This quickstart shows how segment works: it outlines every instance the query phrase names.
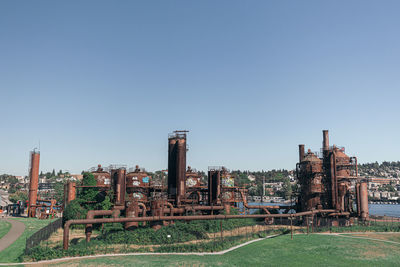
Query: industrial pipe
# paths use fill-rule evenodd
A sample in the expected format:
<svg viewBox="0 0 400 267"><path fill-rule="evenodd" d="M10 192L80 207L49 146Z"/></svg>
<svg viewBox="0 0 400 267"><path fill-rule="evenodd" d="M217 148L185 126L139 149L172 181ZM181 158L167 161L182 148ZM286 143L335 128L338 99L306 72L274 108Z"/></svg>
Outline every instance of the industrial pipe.
<svg viewBox="0 0 400 267"><path fill-rule="evenodd" d="M142 216L145 217L147 216L147 209L145 204L141 202L140 203L139 201L138 206L142 207ZM146 222L143 222L143 226L147 225L146 224Z"/></svg>
<svg viewBox="0 0 400 267"><path fill-rule="evenodd" d="M328 208L328 210L316 210L303 212L292 214L263 214L241 215L212 215L190 216L156 216L146 217L124 218L112 218L90 219L86 219L70 220L66 222L64 226L63 239L63 249L67 251L69 244L69 229L71 225L78 224L84 224L107 223L119 223L132 222L157 221L180 220L205 220L228 219L235 219L254 218L258 218L293 217L297 217L316 214L319 213L331 213L336 211Z"/></svg>
<svg viewBox="0 0 400 267"><path fill-rule="evenodd" d="M94 219L95 216L104 216L111 215L115 218L119 218L118 217L120 214L120 210L89 210L87 214L86 219L91 220L89 219ZM86 237L86 241L89 242L91 237L93 224L86 224L85 231Z"/></svg>

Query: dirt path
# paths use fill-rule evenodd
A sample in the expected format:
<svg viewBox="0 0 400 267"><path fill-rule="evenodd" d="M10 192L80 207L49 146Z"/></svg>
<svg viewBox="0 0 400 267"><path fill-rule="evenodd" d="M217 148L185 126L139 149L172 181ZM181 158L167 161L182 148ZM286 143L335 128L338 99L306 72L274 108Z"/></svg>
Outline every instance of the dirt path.
<svg viewBox="0 0 400 267"><path fill-rule="evenodd" d="M7 234L1 239L0 240L0 251L4 250L6 248L16 241L21 235L24 231L25 230L25 226L24 223L15 220L7 219L0 219L0 220L4 220L12 224L11 228Z"/></svg>

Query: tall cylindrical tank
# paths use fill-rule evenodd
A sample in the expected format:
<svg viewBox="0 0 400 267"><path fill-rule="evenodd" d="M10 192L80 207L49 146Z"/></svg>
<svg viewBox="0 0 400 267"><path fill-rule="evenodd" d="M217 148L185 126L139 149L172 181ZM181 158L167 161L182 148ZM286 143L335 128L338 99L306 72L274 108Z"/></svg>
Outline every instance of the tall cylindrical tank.
<svg viewBox="0 0 400 267"><path fill-rule="evenodd" d="M299 144L299 162L300 162L304 159L305 153L305 151L304 144Z"/></svg>
<svg viewBox="0 0 400 267"><path fill-rule="evenodd" d="M170 198L174 198L177 205L179 205L181 200L185 195L186 157L186 131L176 131L169 136L168 147L168 193Z"/></svg>
<svg viewBox="0 0 400 267"><path fill-rule="evenodd" d="M322 204L321 201L321 193L323 192L322 177L323 170L322 161L313 153L309 150L302 160L299 164L299 176L298 176L301 192L299 196L299 203L301 211L307 211L318 208L318 206Z"/></svg>
<svg viewBox="0 0 400 267"><path fill-rule="evenodd" d="M176 151L177 149L176 144L177 140L175 138L171 137L168 141L168 193L171 197L175 197L177 192L176 167Z"/></svg>
<svg viewBox="0 0 400 267"><path fill-rule="evenodd" d="M221 171L219 170L210 169L208 172L208 199L209 205L214 205L218 203L218 200L220 196L220 185Z"/></svg>
<svg viewBox="0 0 400 267"><path fill-rule="evenodd" d="M186 139L179 139L178 142L178 153L177 158L178 156L177 173L177 190L178 198L177 196L178 201L176 202L180 203L181 199L185 198L185 190L186 170Z"/></svg>
<svg viewBox="0 0 400 267"><path fill-rule="evenodd" d="M367 183L365 182L361 182L360 185L360 207L361 218L366 221L369 217L368 198L368 190Z"/></svg>
<svg viewBox="0 0 400 267"><path fill-rule="evenodd" d="M29 193L28 210L28 217L35 217L36 215L36 205L38 189L39 179L39 170L40 156L40 152L34 150L34 151L31 152L31 156L30 177Z"/></svg>
<svg viewBox="0 0 400 267"><path fill-rule="evenodd" d="M329 134L328 130L323 130L323 142L322 146L324 151L329 150Z"/></svg>

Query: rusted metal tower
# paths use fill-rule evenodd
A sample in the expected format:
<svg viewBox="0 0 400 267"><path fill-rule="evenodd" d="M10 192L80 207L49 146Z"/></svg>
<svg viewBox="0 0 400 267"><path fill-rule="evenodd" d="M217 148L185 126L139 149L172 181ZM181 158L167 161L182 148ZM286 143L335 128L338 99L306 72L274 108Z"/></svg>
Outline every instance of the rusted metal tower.
<svg viewBox="0 0 400 267"><path fill-rule="evenodd" d="M186 155L187 149L186 138L186 134L188 131L185 130L181 131L175 131L169 135L168 140L168 194L170 198L175 200L176 205L180 205L182 200L185 196L185 188L186 166Z"/></svg>
<svg viewBox="0 0 400 267"><path fill-rule="evenodd" d="M30 177L29 194L28 205L28 217L35 217L36 215L36 204L38 191L39 177L40 152L35 149L30 153L30 169L29 173Z"/></svg>
<svg viewBox="0 0 400 267"><path fill-rule="evenodd" d="M343 216L356 213L353 208L353 200L355 195L357 202L357 215L364 220L368 218L368 196L367 185L364 178L358 176L357 158L346 155L344 147L329 146L329 135L328 130L323 130L323 139L321 153L308 151L306 154L304 151L304 145L299 145L299 162L296 169L301 191L299 197L298 205L300 211L306 211L318 209L333 209Z"/></svg>

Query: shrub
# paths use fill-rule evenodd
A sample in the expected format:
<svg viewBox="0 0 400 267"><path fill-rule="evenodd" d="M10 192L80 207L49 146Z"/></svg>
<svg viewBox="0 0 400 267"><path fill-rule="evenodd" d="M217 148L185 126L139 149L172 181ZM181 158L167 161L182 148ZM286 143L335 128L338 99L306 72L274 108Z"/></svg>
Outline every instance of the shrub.
<svg viewBox="0 0 400 267"><path fill-rule="evenodd" d="M80 201L77 199L73 200L67 205L67 206L63 213L63 223L64 225L66 221L74 219L82 219L86 218L87 210L80 205Z"/></svg>

